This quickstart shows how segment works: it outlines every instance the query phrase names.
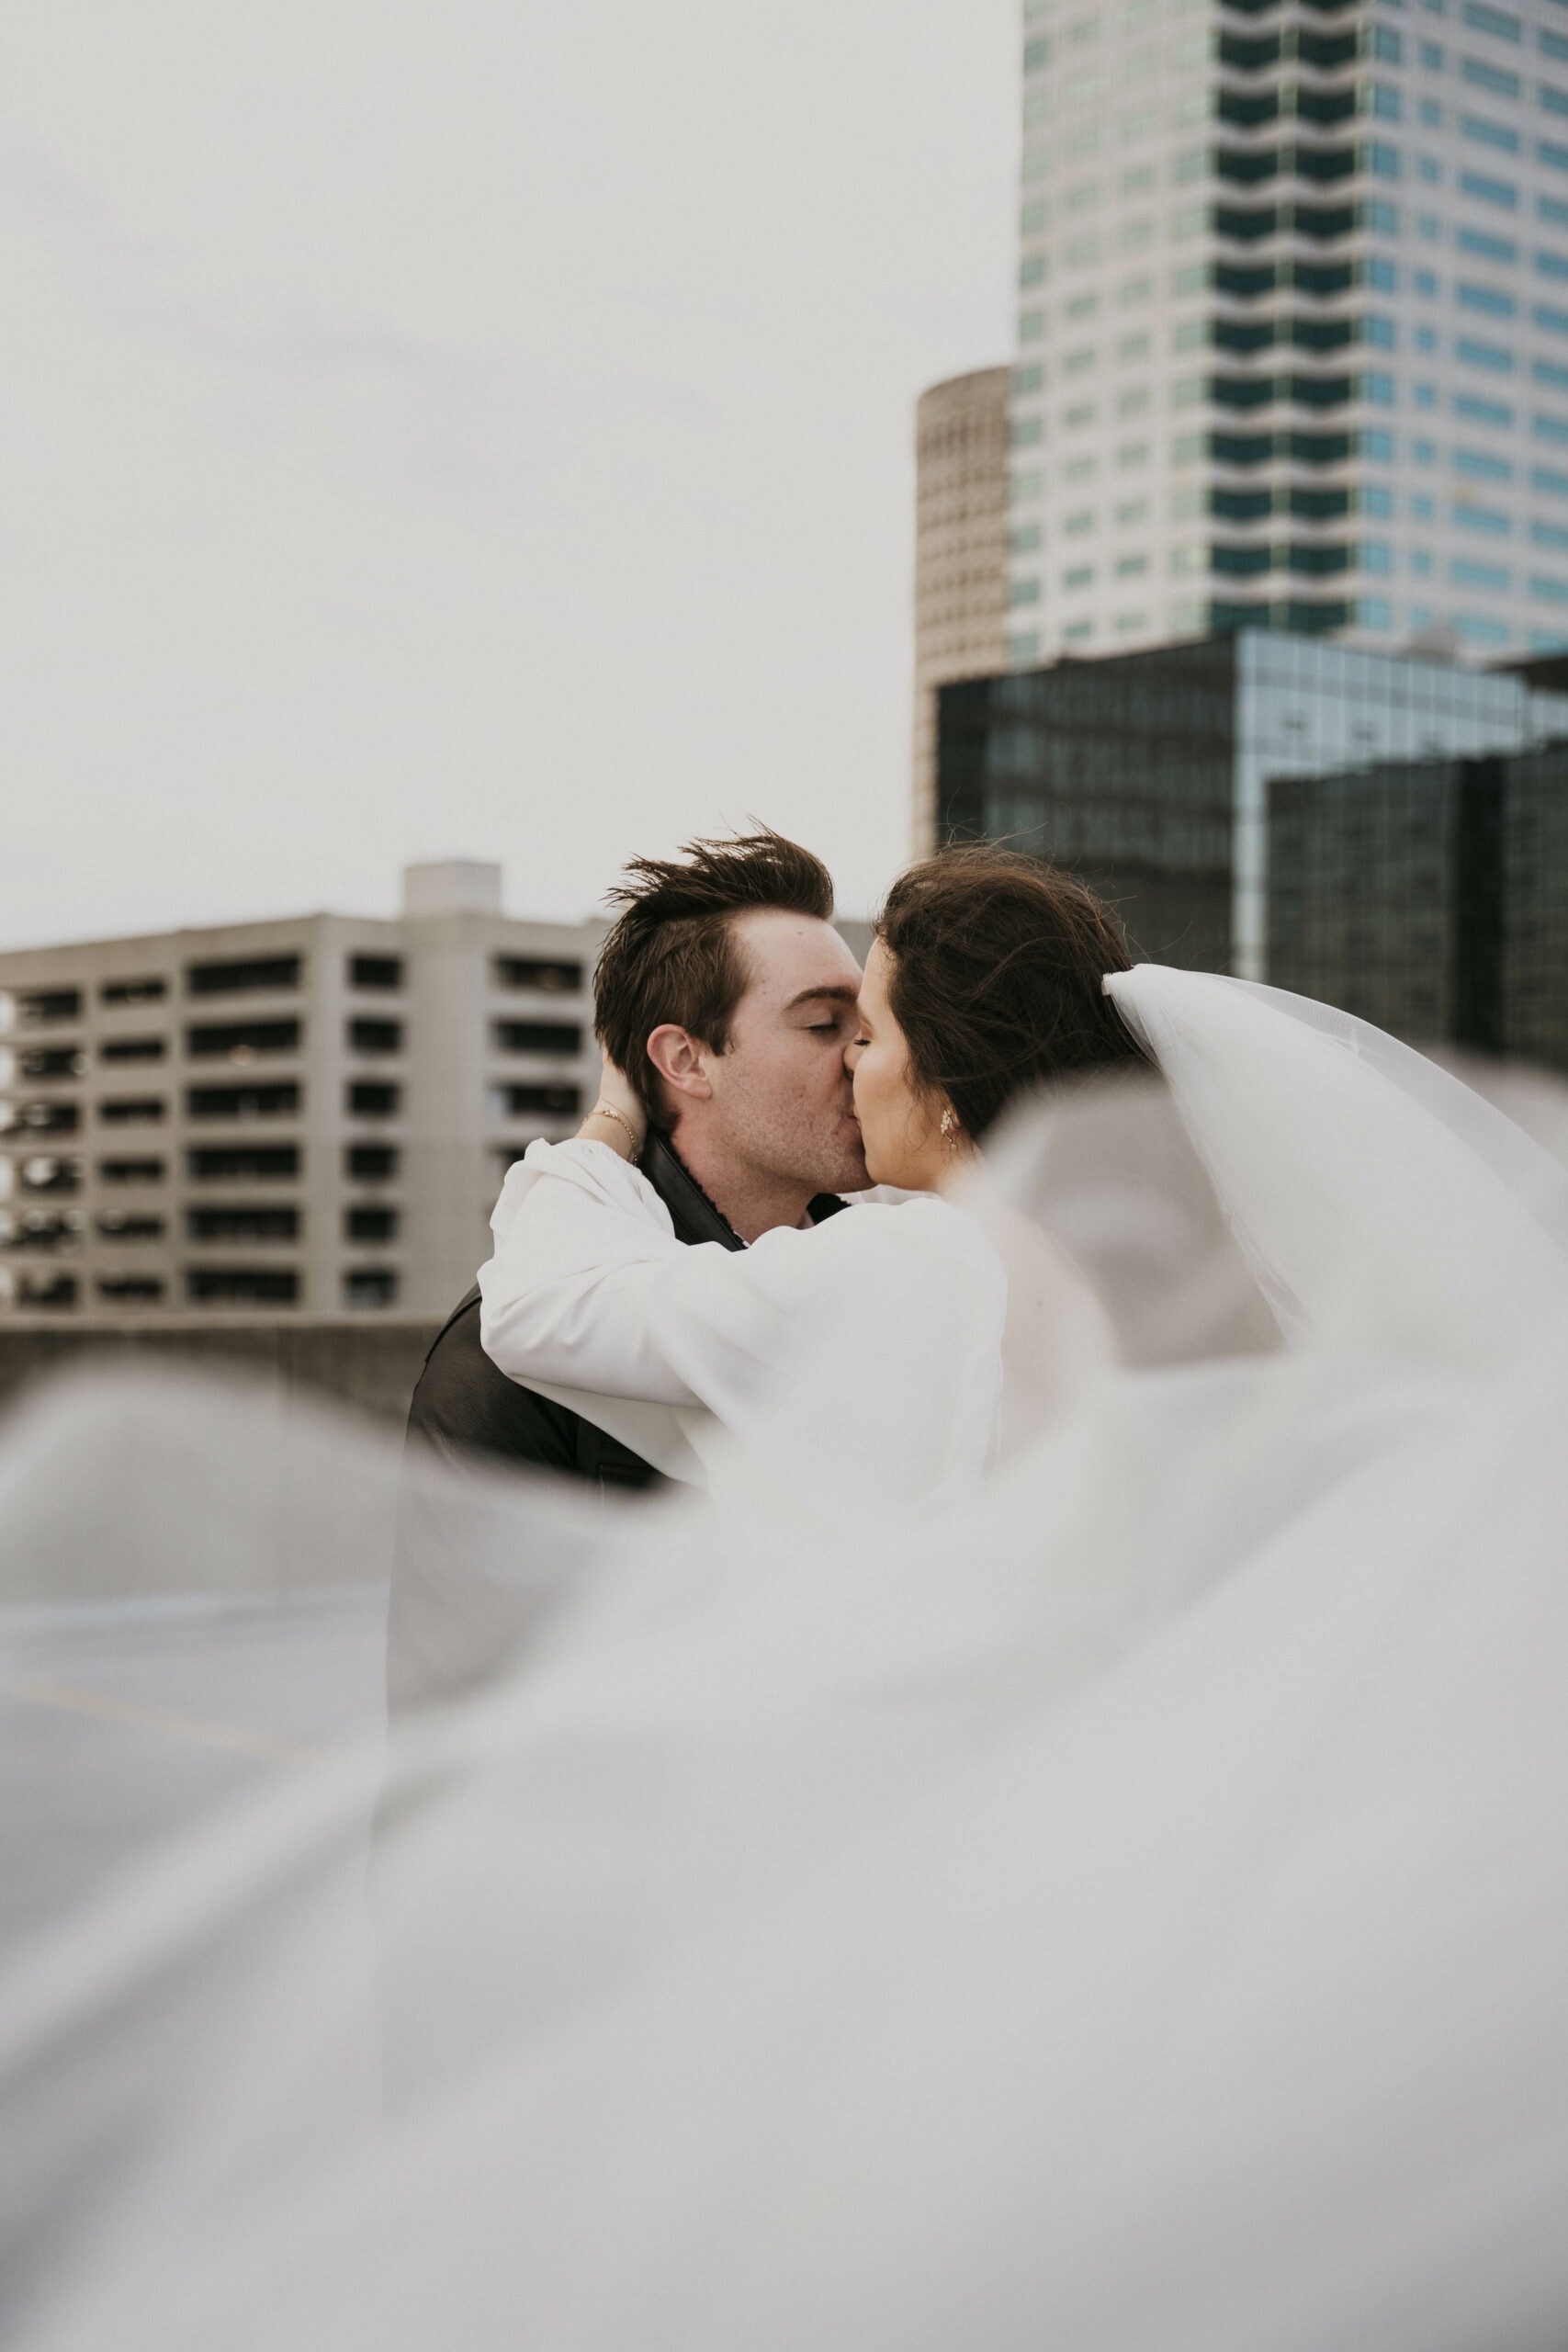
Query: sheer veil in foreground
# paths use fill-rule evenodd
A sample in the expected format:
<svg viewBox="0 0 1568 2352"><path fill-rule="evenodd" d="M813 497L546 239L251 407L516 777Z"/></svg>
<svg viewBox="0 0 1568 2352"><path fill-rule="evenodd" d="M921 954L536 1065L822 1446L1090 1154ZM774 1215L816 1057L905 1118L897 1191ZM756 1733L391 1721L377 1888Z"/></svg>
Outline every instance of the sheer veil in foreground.
<svg viewBox="0 0 1568 2352"><path fill-rule="evenodd" d="M110 1608L378 1591L397 1520L441 1537L391 1661L402 1706L389 1756L368 1736L197 1813L174 1786L142 1860L52 1906L44 1869L0 1997L10 2342L34 2347L515 2347L989 2352L1235 2352L1363 2344L1389 2352L1549 2346L1568 2333L1568 1589L1562 1572L1568 1395L1568 1175L1496 1110L1419 1057L1343 1016L1238 983L1144 967L1108 984L1159 1071L1075 1089L1015 1118L971 1207L982 1229L1026 1216L1068 1248L1110 1316L1120 1354L967 1490L919 1511L855 1510L856 1446L950 1353L939 1300L849 1296L779 1369L771 1411L829 1502L809 1531L773 1507L776 1464L740 1465L717 1496L608 1510L513 1484L422 1482L370 1435L210 1390L88 1384L14 1424L0 1476L8 1611Z"/></svg>

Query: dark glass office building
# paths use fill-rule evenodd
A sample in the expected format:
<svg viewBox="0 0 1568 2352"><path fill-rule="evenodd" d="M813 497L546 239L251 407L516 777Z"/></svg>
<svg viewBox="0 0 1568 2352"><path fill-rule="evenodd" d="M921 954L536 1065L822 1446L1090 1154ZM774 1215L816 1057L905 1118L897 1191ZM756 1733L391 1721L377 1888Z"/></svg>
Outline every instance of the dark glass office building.
<svg viewBox="0 0 1568 2352"><path fill-rule="evenodd" d="M1274 983L1343 1007L1416 1043L1445 1042L1568 1071L1568 741L1509 756L1382 763L1314 778L1278 779L1270 785L1269 816L1269 977Z"/></svg>
<svg viewBox="0 0 1568 2352"><path fill-rule="evenodd" d="M955 684L941 691L937 839L999 839L1068 865L1118 905L1139 955L1185 966L1269 978L1269 790L1275 778L1319 777L1394 763L1517 754L1568 735L1568 697L1520 674L1479 673L1442 660L1390 656L1260 628L1234 635Z"/></svg>

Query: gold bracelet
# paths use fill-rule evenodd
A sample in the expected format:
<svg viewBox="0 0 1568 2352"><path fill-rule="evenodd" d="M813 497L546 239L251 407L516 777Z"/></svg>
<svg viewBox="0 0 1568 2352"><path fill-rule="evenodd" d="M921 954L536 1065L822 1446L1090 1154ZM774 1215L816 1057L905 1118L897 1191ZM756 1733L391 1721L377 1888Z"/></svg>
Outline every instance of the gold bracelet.
<svg viewBox="0 0 1568 2352"><path fill-rule="evenodd" d="M609 1119L619 1125L625 1131L630 1140L634 1157L640 1148L640 1140L633 1125L622 1113L604 1102L599 1102L587 1115L591 1118L596 1116Z"/></svg>

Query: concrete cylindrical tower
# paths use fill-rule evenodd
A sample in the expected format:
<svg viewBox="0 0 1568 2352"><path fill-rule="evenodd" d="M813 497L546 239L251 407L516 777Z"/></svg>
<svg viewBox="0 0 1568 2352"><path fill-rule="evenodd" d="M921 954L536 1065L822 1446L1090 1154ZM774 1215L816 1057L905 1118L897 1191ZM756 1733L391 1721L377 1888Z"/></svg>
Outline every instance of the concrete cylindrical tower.
<svg viewBox="0 0 1568 2352"><path fill-rule="evenodd" d="M915 684L911 837L914 855L927 854L936 841L937 688L953 680L998 673L1007 664L1009 368L976 371L938 384L922 394L917 410L917 512L915 580Z"/></svg>

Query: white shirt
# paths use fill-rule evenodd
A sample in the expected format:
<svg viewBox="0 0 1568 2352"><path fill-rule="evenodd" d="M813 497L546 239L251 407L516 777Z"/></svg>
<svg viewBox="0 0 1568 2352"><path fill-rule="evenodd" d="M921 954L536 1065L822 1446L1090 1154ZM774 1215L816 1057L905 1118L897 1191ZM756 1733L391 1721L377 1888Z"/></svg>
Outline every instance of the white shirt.
<svg viewBox="0 0 1568 2352"><path fill-rule="evenodd" d="M745 1457L749 1475L821 1509L926 1502L978 1476L997 1436L1008 1286L1001 1258L977 1220L932 1194L862 1206L811 1228L770 1230L746 1251L678 1241L668 1209L641 1173L602 1143L536 1141L509 1172L491 1221L496 1251L480 1272L482 1343L501 1371L620 1437L670 1476L700 1484Z"/></svg>

